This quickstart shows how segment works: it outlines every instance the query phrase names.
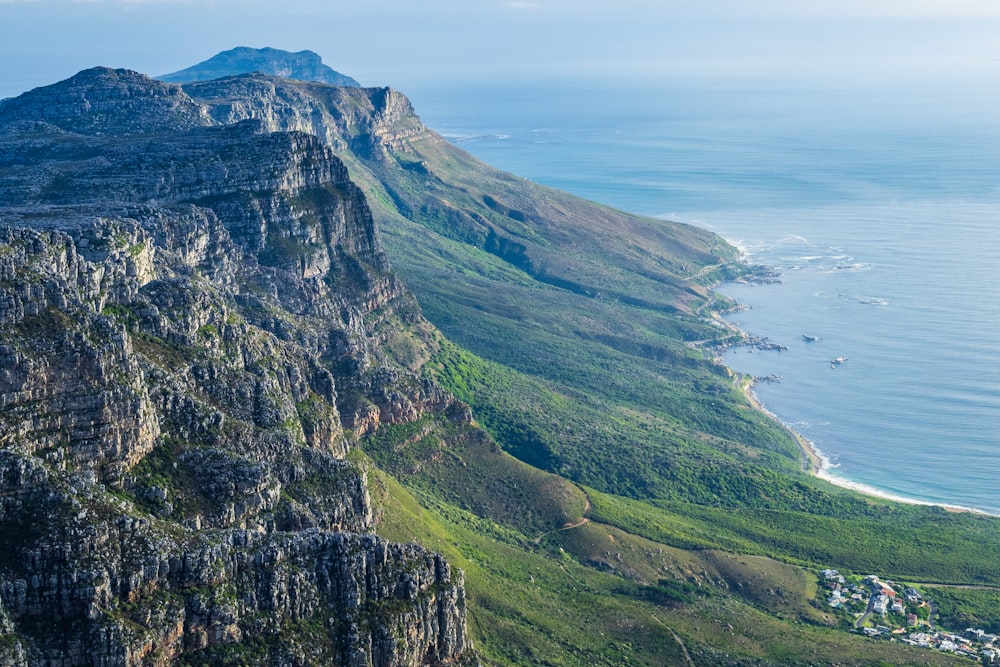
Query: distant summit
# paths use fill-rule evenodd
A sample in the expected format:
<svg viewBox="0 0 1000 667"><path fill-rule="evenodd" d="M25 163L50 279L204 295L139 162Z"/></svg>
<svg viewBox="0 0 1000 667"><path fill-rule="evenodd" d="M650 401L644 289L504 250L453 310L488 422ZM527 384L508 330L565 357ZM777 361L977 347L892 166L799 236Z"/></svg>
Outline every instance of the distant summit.
<svg viewBox="0 0 1000 667"><path fill-rule="evenodd" d="M360 88L361 84L352 78L335 71L323 63L321 57L313 51L306 50L295 53L273 48L256 49L248 47L239 47L220 53L198 64L180 71L156 77L161 81L179 83L211 80L236 75L257 72L292 79L325 83L341 86Z"/></svg>

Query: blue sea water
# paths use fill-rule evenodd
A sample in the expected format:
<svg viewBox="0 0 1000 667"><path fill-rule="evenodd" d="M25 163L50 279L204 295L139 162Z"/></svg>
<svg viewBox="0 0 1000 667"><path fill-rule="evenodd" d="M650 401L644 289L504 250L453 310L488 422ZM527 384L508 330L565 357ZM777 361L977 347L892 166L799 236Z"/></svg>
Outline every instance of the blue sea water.
<svg viewBox="0 0 1000 667"><path fill-rule="evenodd" d="M443 87L414 91L415 106L427 124L495 167L626 210L706 226L739 246L750 260L780 269L780 285L723 285L719 290L748 307L730 318L744 330L787 346L786 352L734 349L725 360L733 369L759 376L779 374L783 382L756 386L757 397L769 411L814 443L828 461L827 473L844 483L899 498L1000 512L1000 246L1000 115L993 100L943 91L822 91L781 87L701 86L684 83L630 91L521 84L502 87Z"/></svg>

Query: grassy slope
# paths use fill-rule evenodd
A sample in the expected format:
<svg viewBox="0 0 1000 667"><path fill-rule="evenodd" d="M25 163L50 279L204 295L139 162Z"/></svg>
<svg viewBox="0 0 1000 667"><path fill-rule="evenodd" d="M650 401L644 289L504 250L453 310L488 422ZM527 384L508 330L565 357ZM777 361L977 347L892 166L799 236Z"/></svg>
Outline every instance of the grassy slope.
<svg viewBox="0 0 1000 667"><path fill-rule="evenodd" d="M383 237L395 264L418 295L426 316L451 339L475 354L446 344L427 369L474 407L476 416L506 449L524 461L596 489L591 517L601 521L549 535L538 548L562 546L553 560L587 564L578 581L608 576L605 554L650 553L671 549L687 567L658 565L687 582L689 572L706 572L724 593L664 610L629 587L655 584L654 574L640 557L614 572L631 583L614 585L583 605L604 620L624 613L610 601L628 605L630 649L621 655L578 623L581 585L553 585L543 598L559 600L554 609L527 592L500 598L482 592L510 588L510 581L482 579L470 569L470 594L477 619L485 614L489 621L478 624L481 647L500 661L562 664L621 663L623 654L637 658L639 664L678 664L676 648L662 636L667 624L702 662L723 662L718 652L777 662L903 663L948 660L929 652L908 653L811 624L829 621L808 599L814 594L813 571L820 565L927 581L969 582L1000 581L1000 531L995 520L874 501L801 476L798 450L778 427L747 407L729 376L686 344L720 335L699 317L714 302L682 291L662 291L682 307L672 311L652 301L645 277L636 278L629 299L627 285L600 299L586 290L564 288L537 274L536 265L513 262L463 239L444 236L411 205L405 222L382 210ZM447 160L425 153L417 155L433 169L451 169L440 181L462 180L465 193L488 187L482 170L470 167L459 153ZM503 195L512 201L557 197L566 209L564 196L520 182L527 191ZM537 638L558 636L552 621L565 635L561 650L539 660ZM577 220L589 215L586 205L578 205ZM525 559L506 548L502 559ZM526 653L511 654L512 646L527 647ZM588 659L573 662L584 646ZM807 567L786 566L765 556ZM676 526L689 526L679 540ZM492 634L503 627L502 642Z"/></svg>
<svg viewBox="0 0 1000 667"><path fill-rule="evenodd" d="M379 531L392 539L415 539L443 552L467 572L473 633L489 663L511 664L683 664L682 641L698 664L721 663L948 663L947 656L869 641L821 625L828 620L812 603L811 568L828 566L951 583L983 582L1000 576L1000 525L995 520L922 508L907 508L845 492L802 474L800 453L789 435L746 403L729 374L706 358L692 343L727 335L708 323L708 313L719 304L705 285L732 273L733 250L709 232L616 212L493 170L421 127L415 117L402 114L376 140L367 119L378 116L381 91L346 91L296 84L296 95L315 95L344 128L334 144L368 197L393 264L416 294L427 316L453 343L444 343L424 369L466 401L501 448L454 425L431 422L384 430L363 445L374 462L375 495L385 515ZM591 488L589 522L567 531L559 527L579 521L587 501L577 483Z"/></svg>
<svg viewBox="0 0 1000 667"><path fill-rule="evenodd" d="M352 174L366 189L393 264L416 293L426 316L453 342L433 361L439 378L474 407L477 416L504 448L527 462L602 490L639 498L681 499L707 504L770 506L812 510L828 501L801 472L801 451L779 425L750 408L727 370L708 359L694 343L727 337L708 317L719 302L701 283L686 279L697 275L708 281L734 272L734 251L713 234L693 227L627 215L492 169L409 120L407 140L376 156L346 155Z"/></svg>
<svg viewBox="0 0 1000 667"><path fill-rule="evenodd" d="M472 639L486 664L599 665L685 665L685 649L695 664L827 664L852 665L891 664L959 664L958 659L946 655L868 639L831 627L832 620L812 603L817 590L815 573L765 557L673 548L595 521L578 524L573 514L582 511L580 491L556 477L533 470L480 439L457 437L453 426L423 424L417 441L408 427L391 430L364 444L370 455L355 454L369 464L373 497L382 514L379 533L392 540L417 541L444 554L466 573ZM484 474L509 481L484 493L444 500L453 488ZM545 501L528 505L550 509L530 516L508 511L537 494L543 498L562 498L576 511L566 514ZM565 520L576 527L552 528Z"/></svg>
<svg viewBox="0 0 1000 667"><path fill-rule="evenodd" d="M404 152L361 164L379 177L369 191L387 190L376 210L390 258L416 293L427 317L458 345L445 344L425 369L474 407L476 416L503 448L524 462L593 488L592 523L533 542L539 525L497 545L481 523L452 539L460 545L479 542L478 553L494 566L468 562L470 592L478 639L486 654L501 663L580 664L679 664L672 630L701 662L725 662L720 652L773 662L904 663L949 660L924 650L913 654L811 624L830 621L810 603L814 568L822 565L928 581L973 582L1000 581L1000 524L992 519L882 502L838 489L801 474L801 453L780 427L748 407L729 374L688 344L725 335L703 319L716 302L701 286L680 280L730 256L712 235L671 225L659 230L680 240L667 242L646 230L629 239L633 226L656 226L496 172L431 136L419 135ZM657 584L641 557L608 574L605 554L649 553L662 549L676 555L674 563L653 568L688 581L691 576L722 593L664 609L635 588ZM509 528L504 513L490 513L480 496L437 474L400 476L454 531L454 505ZM467 217L525 245L522 253L506 254L484 241ZM572 578L555 577L547 587L524 586L532 567L551 570L554 563ZM479 476L505 478L511 471L480 461L488 470ZM499 218L500 200L519 215ZM393 162L422 165L418 170L394 169ZM603 636L627 638L627 650ZM530 505L531 494L521 487L520 500ZM724 275L719 267L704 274L710 278ZM651 252L638 251L653 238Z"/></svg>

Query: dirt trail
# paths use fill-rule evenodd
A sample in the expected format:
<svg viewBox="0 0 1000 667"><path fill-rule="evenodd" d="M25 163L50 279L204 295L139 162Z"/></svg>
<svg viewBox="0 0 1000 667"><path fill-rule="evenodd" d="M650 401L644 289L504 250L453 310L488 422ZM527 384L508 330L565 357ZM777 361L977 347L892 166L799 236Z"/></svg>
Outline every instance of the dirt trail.
<svg viewBox="0 0 1000 667"><path fill-rule="evenodd" d="M580 490L584 493L585 499L585 506L580 520L574 523L566 525L560 528L544 532L535 537L532 541L533 544L538 544L546 536L554 533L578 528L590 522L590 519L586 516L589 512L591 508L591 503L589 495L581 488Z"/></svg>
<svg viewBox="0 0 1000 667"><path fill-rule="evenodd" d="M656 616L651 614L650 617L670 632L674 639L681 647L686 663L689 667L696 667L685 645L679 635L671 628L664 623Z"/></svg>

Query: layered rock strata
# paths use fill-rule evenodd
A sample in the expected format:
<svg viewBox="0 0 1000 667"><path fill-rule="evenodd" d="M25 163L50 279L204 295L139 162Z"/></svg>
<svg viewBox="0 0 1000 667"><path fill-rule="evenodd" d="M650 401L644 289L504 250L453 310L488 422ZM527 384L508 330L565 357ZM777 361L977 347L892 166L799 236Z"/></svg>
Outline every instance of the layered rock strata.
<svg viewBox="0 0 1000 667"><path fill-rule="evenodd" d="M384 424L413 421L429 411L468 421L468 410L420 375L417 348L431 349L437 336L386 262L365 199L325 142L302 132L272 132L262 119L222 126L180 89L127 71L98 69L0 105L0 664L77 665L203 664L374 665L452 664L468 659L462 577L439 557L413 545L392 545L371 534L374 522L364 470L346 458L355 438Z"/></svg>

